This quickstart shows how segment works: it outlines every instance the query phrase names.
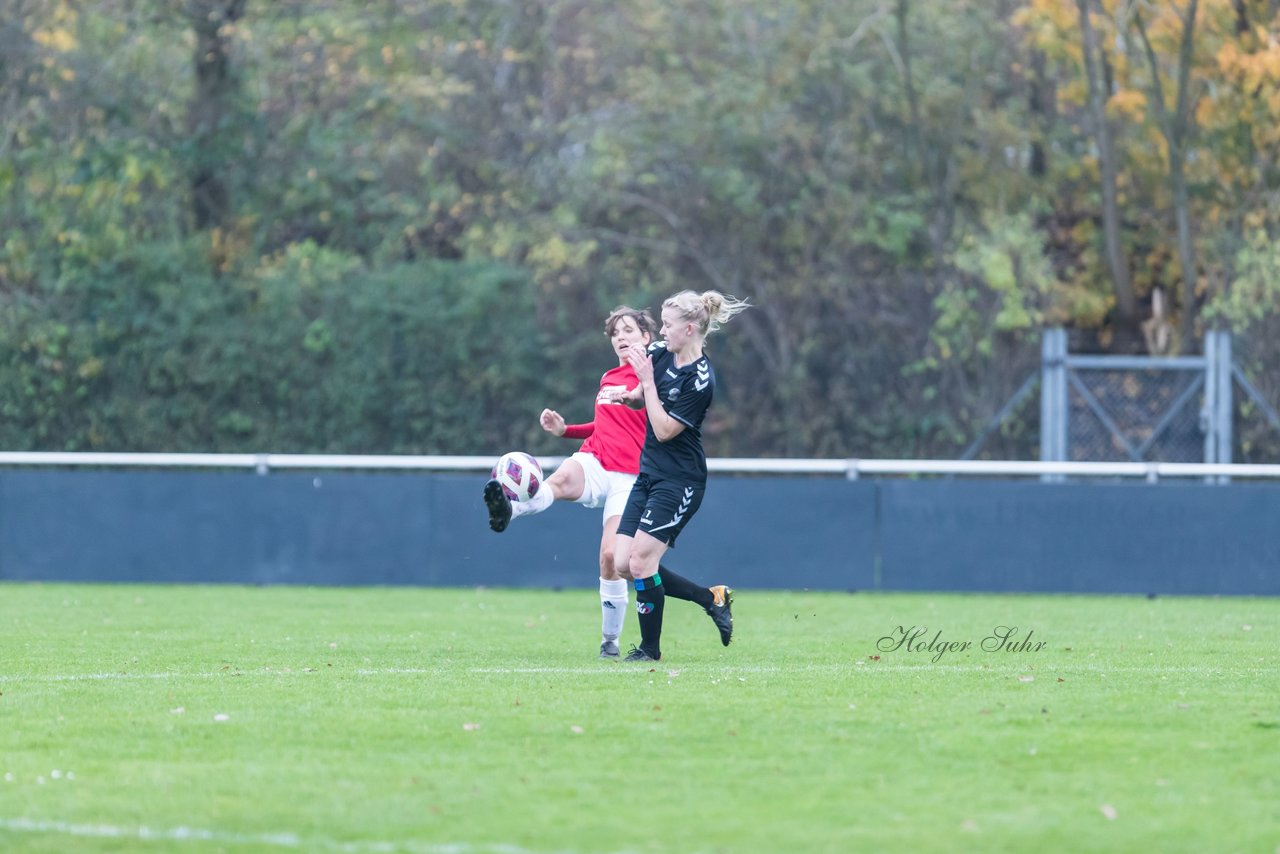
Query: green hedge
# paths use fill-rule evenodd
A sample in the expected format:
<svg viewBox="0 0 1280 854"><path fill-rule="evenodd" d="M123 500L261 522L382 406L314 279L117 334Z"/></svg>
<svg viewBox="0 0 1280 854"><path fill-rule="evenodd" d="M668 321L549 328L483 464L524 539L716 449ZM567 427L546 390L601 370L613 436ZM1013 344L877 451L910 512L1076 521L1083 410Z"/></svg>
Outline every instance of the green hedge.
<svg viewBox="0 0 1280 854"><path fill-rule="evenodd" d="M41 292L9 295L0 315L0 446L10 450L62 450L341 453L492 453L514 447L554 447L535 425L540 407L586 396L605 364L578 357L583 335L568 334L563 317L537 309L535 288L524 272L492 262L420 261L372 271L356 258L303 243L238 275L215 276L193 246L142 245L105 265L61 270L57 285Z"/></svg>

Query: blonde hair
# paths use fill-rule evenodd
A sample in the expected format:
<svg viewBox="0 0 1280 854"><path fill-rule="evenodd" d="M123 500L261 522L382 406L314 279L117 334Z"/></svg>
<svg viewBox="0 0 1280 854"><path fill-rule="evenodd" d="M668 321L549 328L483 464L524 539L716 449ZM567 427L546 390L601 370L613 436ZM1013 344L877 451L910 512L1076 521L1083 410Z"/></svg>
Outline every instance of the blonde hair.
<svg viewBox="0 0 1280 854"><path fill-rule="evenodd" d="M682 319L697 326L702 336L715 332L725 323L740 312L751 306L747 300L740 300L713 290L698 293L691 290L686 290L672 296L663 302L662 307L675 309L679 312Z"/></svg>
<svg viewBox="0 0 1280 854"><path fill-rule="evenodd" d="M642 333L646 334L651 342L657 337L658 325L648 310L632 308L628 306L622 305L615 308L607 317L605 321L605 335L611 338L619 322L624 318L630 318Z"/></svg>

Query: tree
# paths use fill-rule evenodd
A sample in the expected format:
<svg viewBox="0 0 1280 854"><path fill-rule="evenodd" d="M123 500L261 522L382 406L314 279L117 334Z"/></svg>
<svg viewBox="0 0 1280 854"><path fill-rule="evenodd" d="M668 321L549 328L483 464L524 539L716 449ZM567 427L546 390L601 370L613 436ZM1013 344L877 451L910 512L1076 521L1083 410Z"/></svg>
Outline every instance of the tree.
<svg viewBox="0 0 1280 854"><path fill-rule="evenodd" d="M963 0L926 6L906 0L660 0L636 5L563 0L371 0L357 8L339 0L100 0L10 0L0 21L0 177L0 398L14 446L105 447L144 434L211 448L488 450L529 401L575 400L608 350L597 331L600 318L619 301L652 307L675 290L719 288L758 303L711 343L724 382L706 441L715 454L950 456L964 448L1032 369L1039 323L1066 322L1113 350L1137 343L1136 320L1163 291L1187 325L1202 301L1211 321L1268 330L1245 306L1270 307L1268 241L1280 235L1280 121L1274 0L1195 0L1195 11L1135 0ZM498 428L460 419L453 384L426 385L432 364L479 390ZM458 340L445 355L430 345L453 327L507 355L487 364ZM536 368L507 385L508 359ZM1006 449L1028 448L1027 431L1007 437Z"/></svg>
<svg viewBox="0 0 1280 854"><path fill-rule="evenodd" d="M1105 60L1091 17L1091 0L1076 0L1082 41L1082 55L1089 96L1088 101L1091 125L1097 146L1102 197L1103 234L1107 264L1114 287L1117 313L1122 323L1132 324L1136 318L1136 307L1128 263L1122 248L1120 232L1122 227L1117 195L1117 155L1110 122L1106 112L1106 103L1109 94L1100 67Z"/></svg>
<svg viewBox="0 0 1280 854"><path fill-rule="evenodd" d="M184 11L195 34L194 61L195 88L188 114L188 133L193 151L190 179L194 220L198 229L224 228L231 212L230 185L225 173L235 140L234 104L238 87L231 65L230 41L245 10L246 0L186 0Z"/></svg>
<svg viewBox="0 0 1280 854"><path fill-rule="evenodd" d="M1174 103L1172 110L1167 105L1161 66L1150 37L1141 6L1134 9L1133 22L1141 41L1149 72L1150 102L1167 149L1168 175L1172 190L1178 252L1181 269L1181 347L1183 352L1190 352L1194 349L1197 296L1196 287L1198 272L1192 233L1190 205L1186 174L1186 159L1189 140L1194 130L1195 97L1192 93L1191 72L1194 60L1195 34L1198 0L1187 0L1185 10L1171 4L1181 29L1176 56Z"/></svg>

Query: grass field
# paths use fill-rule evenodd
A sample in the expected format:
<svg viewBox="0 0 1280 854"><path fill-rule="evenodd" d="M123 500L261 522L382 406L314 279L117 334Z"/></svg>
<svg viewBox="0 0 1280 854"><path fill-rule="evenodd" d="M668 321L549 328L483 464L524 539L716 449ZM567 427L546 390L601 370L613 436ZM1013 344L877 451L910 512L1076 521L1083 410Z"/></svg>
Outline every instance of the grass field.
<svg viewBox="0 0 1280 854"><path fill-rule="evenodd" d="M783 593L739 591L734 646L721 648L709 619L690 605L668 600L664 660L655 667L597 661L598 604L594 591L85 586L6 584L0 592L0 851L275 851L426 852L1115 851L1280 851L1280 602L1276 600ZM997 626L1016 626L1026 649L982 649ZM897 649L898 627L929 630ZM623 641L636 639L633 613Z"/></svg>

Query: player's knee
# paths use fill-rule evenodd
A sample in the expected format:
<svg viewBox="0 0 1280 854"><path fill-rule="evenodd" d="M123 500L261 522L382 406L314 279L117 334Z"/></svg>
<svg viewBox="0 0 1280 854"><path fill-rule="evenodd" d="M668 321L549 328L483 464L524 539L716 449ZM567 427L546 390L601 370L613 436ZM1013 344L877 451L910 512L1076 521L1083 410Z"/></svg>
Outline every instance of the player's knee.
<svg viewBox="0 0 1280 854"><path fill-rule="evenodd" d="M558 478L554 475L545 482L545 486L550 489L552 495L555 500L566 500L570 489L566 478Z"/></svg>
<svg viewBox="0 0 1280 854"><path fill-rule="evenodd" d="M630 581L632 577L627 560L622 560L615 554L611 554L608 562L602 559L602 573L606 578L610 577L619 578Z"/></svg>
<svg viewBox="0 0 1280 854"><path fill-rule="evenodd" d="M620 553L615 553L613 560L613 568L615 572L623 577L630 578L628 557L624 554Z"/></svg>
<svg viewBox="0 0 1280 854"><path fill-rule="evenodd" d="M638 577L642 578L647 577L646 571L647 563L645 556L633 551L629 556L627 564L627 577L634 578Z"/></svg>

